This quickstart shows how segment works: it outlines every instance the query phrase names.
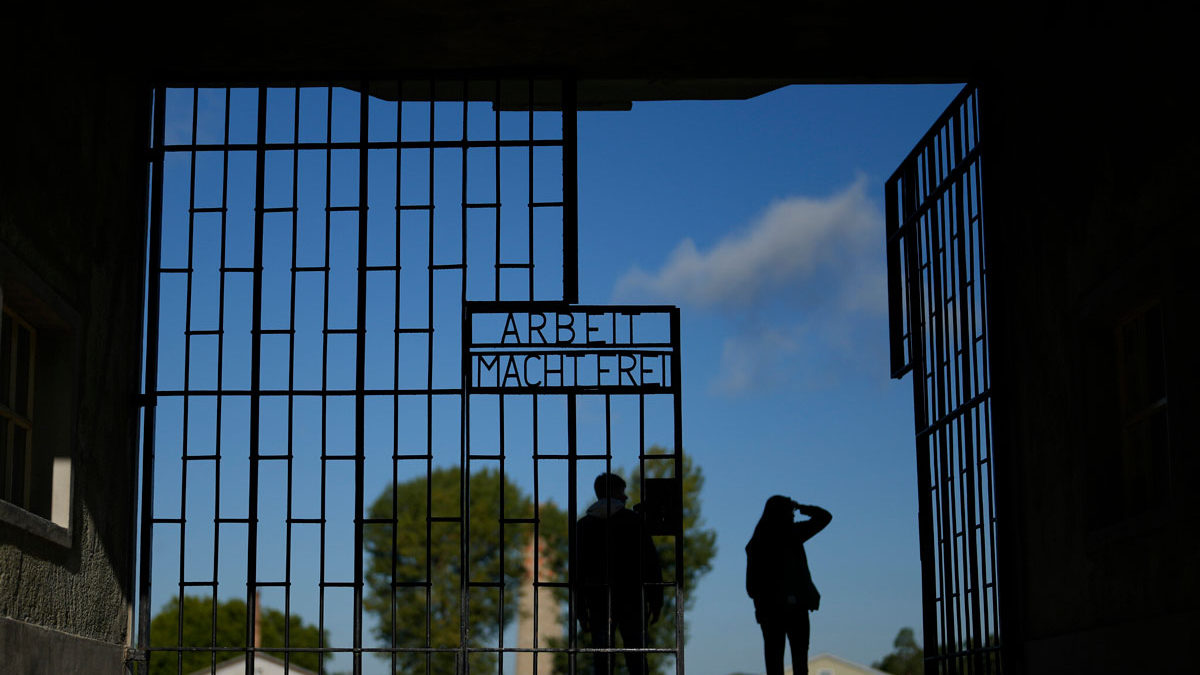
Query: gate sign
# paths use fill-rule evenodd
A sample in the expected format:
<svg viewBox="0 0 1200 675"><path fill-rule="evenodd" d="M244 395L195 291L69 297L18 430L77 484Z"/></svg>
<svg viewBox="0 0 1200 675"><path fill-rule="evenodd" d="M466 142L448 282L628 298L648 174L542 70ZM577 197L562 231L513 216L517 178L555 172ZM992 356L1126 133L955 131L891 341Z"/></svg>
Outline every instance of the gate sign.
<svg viewBox="0 0 1200 675"><path fill-rule="evenodd" d="M464 383L470 393L674 393L678 383L678 308L654 306L589 306L531 302L468 302L464 322Z"/></svg>

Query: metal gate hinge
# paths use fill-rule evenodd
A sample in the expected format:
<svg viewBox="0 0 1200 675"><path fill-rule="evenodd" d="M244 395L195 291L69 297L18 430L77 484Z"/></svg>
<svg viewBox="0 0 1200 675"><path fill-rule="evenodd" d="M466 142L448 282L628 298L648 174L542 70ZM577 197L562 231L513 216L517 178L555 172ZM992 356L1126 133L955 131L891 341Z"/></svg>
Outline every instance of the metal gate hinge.
<svg viewBox="0 0 1200 675"><path fill-rule="evenodd" d="M126 646L123 653L123 659L125 663L146 663L148 660L147 650Z"/></svg>

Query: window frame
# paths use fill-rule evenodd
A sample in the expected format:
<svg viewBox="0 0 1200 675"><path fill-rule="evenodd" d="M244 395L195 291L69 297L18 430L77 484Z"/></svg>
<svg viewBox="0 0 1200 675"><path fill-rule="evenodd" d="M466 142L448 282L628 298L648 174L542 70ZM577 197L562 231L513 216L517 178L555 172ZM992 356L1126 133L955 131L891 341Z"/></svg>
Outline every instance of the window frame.
<svg viewBox="0 0 1200 675"><path fill-rule="evenodd" d="M22 505L0 498L0 528L12 529L67 549L73 548L77 510L74 479L78 450L77 422L82 335L80 314L39 273L0 242L0 308L30 328L36 344L31 351L29 421L31 425L28 442L27 489Z"/></svg>
<svg viewBox="0 0 1200 675"><path fill-rule="evenodd" d="M7 423L2 427L4 436L0 443L4 453L0 460L0 499L32 512L33 456L35 420L37 341L37 329L13 309L3 305L3 293L0 291L0 312L3 316L0 330L11 335L0 335L0 345L4 345L4 338L8 338L7 349L0 348L0 362L10 358L10 369L6 374L6 381L0 381L0 415ZM19 345L17 337L22 327L29 337L26 374L22 378L18 356ZM12 406L24 383L26 402L23 410ZM16 456L25 455L19 469L22 474L19 495L17 489ZM25 430L24 448L20 449L15 446L18 427Z"/></svg>

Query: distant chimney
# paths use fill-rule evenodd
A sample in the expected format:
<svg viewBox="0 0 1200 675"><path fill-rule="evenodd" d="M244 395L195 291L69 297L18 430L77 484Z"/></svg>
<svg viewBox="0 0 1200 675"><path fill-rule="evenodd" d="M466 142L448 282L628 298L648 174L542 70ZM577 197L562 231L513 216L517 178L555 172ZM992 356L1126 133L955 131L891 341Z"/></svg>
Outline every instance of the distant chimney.
<svg viewBox="0 0 1200 675"><path fill-rule="evenodd" d="M256 589L254 601L254 646L256 649L262 647L261 603L261 594Z"/></svg>
<svg viewBox="0 0 1200 675"><path fill-rule="evenodd" d="M518 612L518 629L517 646L523 648L547 648L551 639L565 635L561 614L562 608L552 592L545 588L540 595L534 582L535 566L540 582L551 582L554 576L549 557L549 552L543 540L535 543L531 537L524 554L524 577L519 591ZM536 660L536 675L552 675L554 668L554 654L545 652L536 654L529 652L518 652L516 658L516 675L533 675ZM536 615L537 635L534 634L534 598L536 594L538 599Z"/></svg>

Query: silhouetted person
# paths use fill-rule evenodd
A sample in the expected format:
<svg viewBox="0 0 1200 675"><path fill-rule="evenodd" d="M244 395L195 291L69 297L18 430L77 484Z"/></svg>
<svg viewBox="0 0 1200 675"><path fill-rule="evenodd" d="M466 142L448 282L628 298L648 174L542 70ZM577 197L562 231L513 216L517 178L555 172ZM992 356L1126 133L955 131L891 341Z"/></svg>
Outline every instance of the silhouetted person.
<svg viewBox="0 0 1200 675"><path fill-rule="evenodd" d="M763 513L747 546L746 588L755 605L755 617L763 632L766 675L783 675L784 638L790 643L794 674L806 672L810 627L808 612L819 608L820 596L812 580L803 544L831 522L831 513L819 507L799 504L787 497L776 495L767 500ZM809 517L807 521L794 522L793 510Z"/></svg>
<svg viewBox="0 0 1200 675"><path fill-rule="evenodd" d="M663 603L662 587L657 585L662 579L659 557L640 514L626 508L625 481L615 474L605 473L595 478L594 487L597 499L577 523L576 610L582 629L591 633L593 648L612 647L616 631L620 631L625 648L644 648L646 627L658 619ZM646 653L626 653L626 664L630 675L644 675L647 671ZM609 671L609 653L595 653L594 670L597 675L607 675Z"/></svg>

